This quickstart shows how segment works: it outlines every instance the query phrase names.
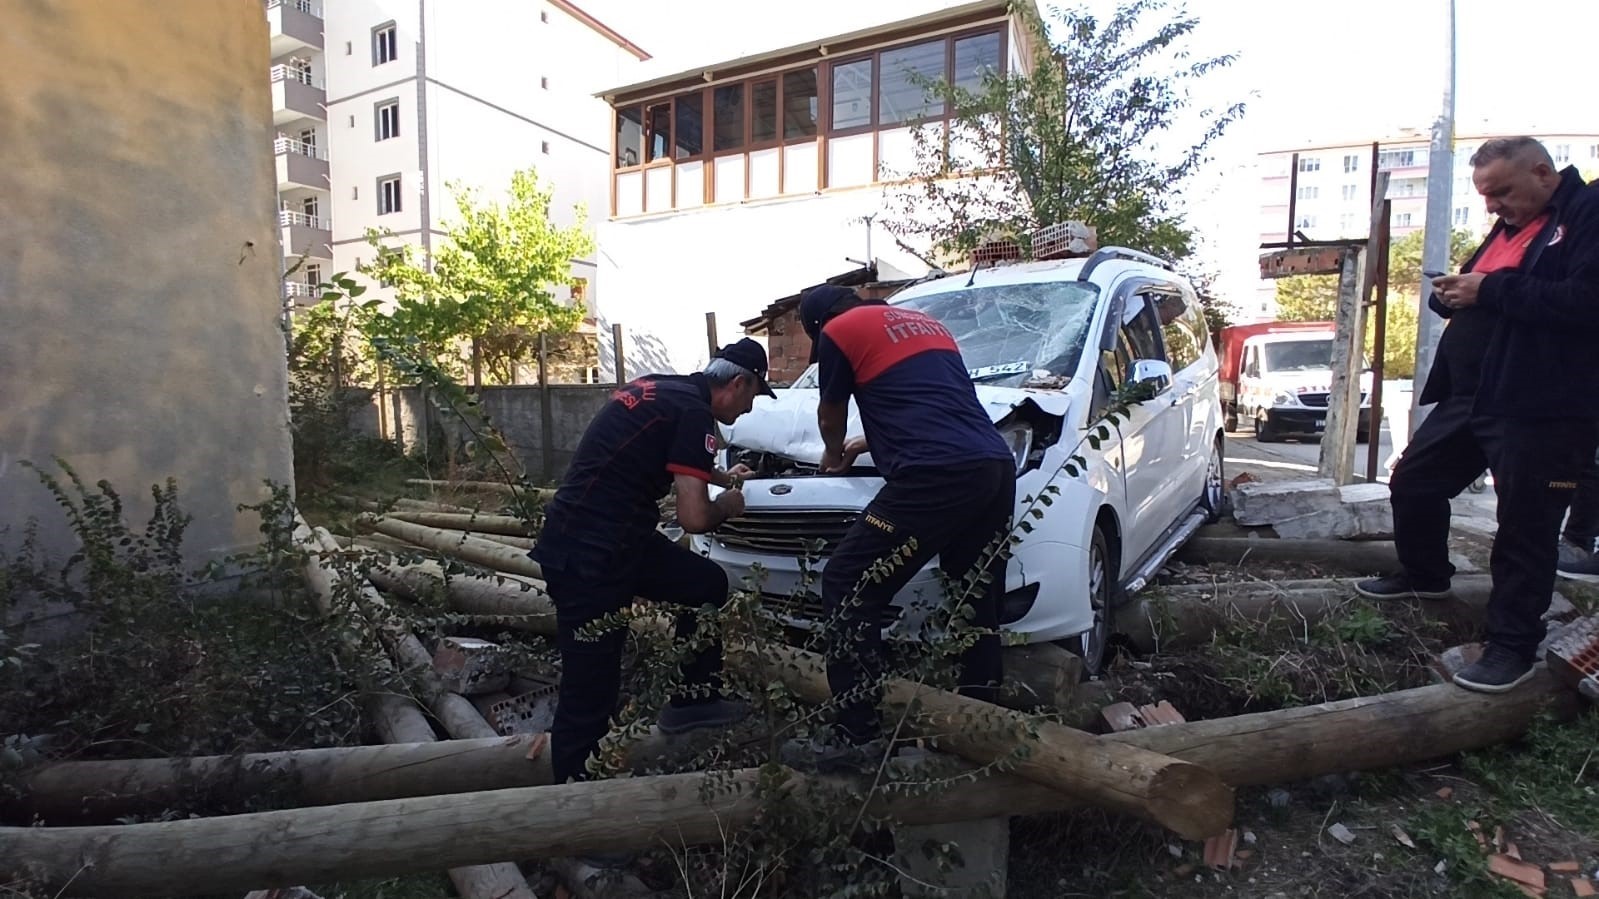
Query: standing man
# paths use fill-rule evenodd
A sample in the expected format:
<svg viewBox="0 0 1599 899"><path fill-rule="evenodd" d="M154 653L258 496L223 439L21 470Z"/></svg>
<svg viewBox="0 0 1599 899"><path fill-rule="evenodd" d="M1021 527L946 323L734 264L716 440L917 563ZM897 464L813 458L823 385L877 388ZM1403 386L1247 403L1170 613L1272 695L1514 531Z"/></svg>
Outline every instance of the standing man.
<svg viewBox="0 0 1599 899"><path fill-rule="evenodd" d="M586 429L561 485L548 506L538 542L530 555L541 564L557 617L557 641L562 663L558 702L551 733L554 782L586 778L585 765L607 730L618 699L625 628L612 628L602 634L578 636L581 628L631 604L635 596L684 607L677 620L678 639L691 638L697 625L694 610L726 602L728 577L715 563L675 544L657 530L660 500L675 485L678 519L686 531L704 534L743 511L742 465L723 473L712 464L717 446L716 420L728 425L751 409L755 395L774 396L765 380L768 356L758 343L746 338L719 351L703 372L685 376L653 375L620 388ZM720 697L721 647L717 643L691 656L682 667L687 690L662 711L658 726L665 733L728 725L747 713L747 705ZM707 484L729 488L710 501Z"/></svg>
<svg viewBox="0 0 1599 899"><path fill-rule="evenodd" d="M1006 552L1017 477L1013 454L978 401L955 340L941 323L923 313L860 299L851 289L822 284L801 296L800 319L812 342L812 361L819 364L818 424L825 448L820 468L827 473L846 473L860 454L869 451L886 484L842 538L822 573L822 598L831 629L827 671L831 693L839 703L835 724L843 744L791 745L791 754L812 753L817 767L853 768L884 754L878 709L884 665L881 631L883 615L894 596L936 554L951 586L955 607L970 605L969 624L983 632L961 659L960 692L990 701L1002 675L997 610L1004 589ZM858 404L866 437L845 441L850 397ZM969 573L985 572L987 580L964 590Z"/></svg>
<svg viewBox="0 0 1599 899"><path fill-rule="evenodd" d="M1429 306L1448 321L1420 401L1436 404L1395 467L1390 485L1401 574L1357 583L1357 592L1372 599L1446 598L1454 569L1448 559L1449 503L1487 467L1494 477L1499 527L1491 555L1492 589L1488 608L1487 645L1480 660L1454 675L1456 684L1482 692L1503 692L1528 679L1545 629L1541 617L1551 602L1562 515L1599 442L1599 368L1592 359L1599 328L1599 200L1571 166L1557 172L1545 147L1528 136L1486 141L1471 158L1474 184L1498 222L1460 274L1435 278Z"/></svg>

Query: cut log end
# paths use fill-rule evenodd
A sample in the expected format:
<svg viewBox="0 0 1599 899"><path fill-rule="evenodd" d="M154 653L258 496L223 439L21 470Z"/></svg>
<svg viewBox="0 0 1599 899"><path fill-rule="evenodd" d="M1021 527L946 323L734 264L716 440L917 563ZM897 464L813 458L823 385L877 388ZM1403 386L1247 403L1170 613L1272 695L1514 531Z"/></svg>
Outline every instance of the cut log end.
<svg viewBox="0 0 1599 899"><path fill-rule="evenodd" d="M1185 764L1166 765L1155 773L1150 784L1149 815L1186 840L1203 840L1225 832L1234 823L1234 790L1213 773L1197 765Z"/></svg>

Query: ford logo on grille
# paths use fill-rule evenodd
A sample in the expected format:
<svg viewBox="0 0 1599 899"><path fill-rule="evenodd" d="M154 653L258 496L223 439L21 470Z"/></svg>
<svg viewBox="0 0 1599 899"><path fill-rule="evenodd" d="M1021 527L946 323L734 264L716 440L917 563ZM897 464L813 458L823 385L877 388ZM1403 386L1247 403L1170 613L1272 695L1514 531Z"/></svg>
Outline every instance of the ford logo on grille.
<svg viewBox="0 0 1599 899"><path fill-rule="evenodd" d="M780 483L770 487L770 493L779 496L786 495L792 492L792 486L785 483Z"/></svg>

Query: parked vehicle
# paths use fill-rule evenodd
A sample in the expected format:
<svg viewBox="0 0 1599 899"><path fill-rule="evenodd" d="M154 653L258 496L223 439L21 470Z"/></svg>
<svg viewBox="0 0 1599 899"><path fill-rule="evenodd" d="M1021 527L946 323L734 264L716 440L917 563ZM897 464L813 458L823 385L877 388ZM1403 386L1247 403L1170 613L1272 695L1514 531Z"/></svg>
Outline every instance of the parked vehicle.
<svg viewBox="0 0 1599 899"><path fill-rule="evenodd" d="M1325 431L1332 375L1331 364L1335 325L1331 322L1268 322L1227 327L1220 332L1221 396L1226 415L1226 430L1236 431L1242 421L1252 421L1259 442L1274 442L1289 436L1318 436ZM1372 374L1367 370L1361 375L1361 413L1356 439L1364 443L1368 438Z"/></svg>
<svg viewBox="0 0 1599 899"><path fill-rule="evenodd" d="M1009 564L1000 622L1029 641L1060 641L1081 654L1089 672L1100 668L1110 636L1113 606L1145 585L1158 569L1223 503L1223 439L1217 358L1193 287L1161 260L1123 248L1103 248L1090 257L1005 265L913 284L889 302L931 315L951 329L982 401L1012 449L1018 466L1018 521L1048 487L1059 489L1022 537ZM867 455L846 475L819 475L822 447L816 424L815 366L775 400L763 400L726 431L726 464L747 463L757 474L745 483L746 512L693 544L728 571L734 583L757 584L766 606L796 625L813 626L822 614L813 586L830 550L883 484ZM891 636L915 637L943 596L931 564L899 594L885 627ZM1115 423L1104 420L1118 391L1134 382L1154 395L1130 406ZM861 434L858 412L852 404L848 433ZM1076 475L1065 468L1074 455L1083 460ZM1103 441L1094 433L1103 422L1109 433Z"/></svg>

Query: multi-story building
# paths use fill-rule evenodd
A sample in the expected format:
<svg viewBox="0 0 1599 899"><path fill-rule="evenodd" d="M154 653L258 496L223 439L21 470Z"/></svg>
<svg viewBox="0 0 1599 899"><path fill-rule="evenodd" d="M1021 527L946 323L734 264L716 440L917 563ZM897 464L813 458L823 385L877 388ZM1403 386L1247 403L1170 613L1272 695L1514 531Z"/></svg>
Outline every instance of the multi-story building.
<svg viewBox="0 0 1599 899"><path fill-rule="evenodd" d="M1285 241L1289 225L1291 171L1294 154L1298 153L1298 177L1293 189L1293 228L1311 239L1364 238L1370 229L1372 141L1320 144L1259 153L1257 164L1260 179L1259 230L1262 243ZM1425 224L1430 145L1430 134L1411 130L1378 141L1377 167L1390 175L1386 198L1393 200L1391 232L1395 239L1422 229ZM1493 223L1472 183L1470 156L1484 141L1504 135L1487 133L1457 134L1454 148L1451 221L1454 227L1485 235ZM1547 147L1559 168L1571 163L1586 172L1599 173L1599 133L1551 133L1534 135ZM1271 282L1263 282L1257 300L1259 308L1249 312L1270 314L1274 292Z"/></svg>
<svg viewBox="0 0 1599 899"><path fill-rule="evenodd" d="M310 286L338 271L353 272L375 252L364 236L369 228L385 229L427 253L443 237L455 210L451 184L477 188L490 200L504 192L514 171L531 167L554 192L551 216L557 225L571 225L581 204L591 224L609 213L612 116L595 92L630 76L649 55L627 38L567 0L265 0L270 23L279 209L287 268L306 257L287 285L290 292L310 297ZM595 264L594 257L571 260L583 300L592 305Z"/></svg>
<svg viewBox="0 0 1599 899"><path fill-rule="evenodd" d="M1035 52L1027 29L1005 0L982 0L955 5L934 0L896 0L858 7L848 25L835 18L812 26L815 36L787 32L785 46L726 61L707 56L705 64L603 92L615 112L609 217L600 227L600 315L623 326L628 375L668 368L686 371L704 362L709 352L705 313L715 313L718 343L739 337L740 325L770 301L865 263L914 274L927 271L920 247L907 250L881 222L886 191L915 164L911 122L947 128L948 112L926 95L925 84L942 78L971 87L988 71L1023 71Z"/></svg>

